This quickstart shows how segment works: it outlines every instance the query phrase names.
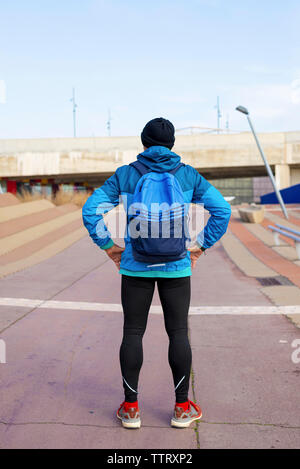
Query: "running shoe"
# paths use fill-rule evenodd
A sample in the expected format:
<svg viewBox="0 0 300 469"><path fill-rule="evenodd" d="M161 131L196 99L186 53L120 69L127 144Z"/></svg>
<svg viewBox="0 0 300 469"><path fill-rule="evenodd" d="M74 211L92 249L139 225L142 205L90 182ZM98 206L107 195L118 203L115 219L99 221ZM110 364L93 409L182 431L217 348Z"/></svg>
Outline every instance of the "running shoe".
<svg viewBox="0 0 300 469"><path fill-rule="evenodd" d="M137 402L135 403L129 403L125 401L120 405L120 407L117 412L117 416L121 421L124 428L132 429L136 429L141 427L141 422L139 408Z"/></svg>
<svg viewBox="0 0 300 469"><path fill-rule="evenodd" d="M176 404L175 407L174 416L171 421L171 426L178 428L185 428L189 427L192 422L198 420L202 418L202 413L201 409L198 405L193 402L189 400L188 402L183 404L184 405Z"/></svg>

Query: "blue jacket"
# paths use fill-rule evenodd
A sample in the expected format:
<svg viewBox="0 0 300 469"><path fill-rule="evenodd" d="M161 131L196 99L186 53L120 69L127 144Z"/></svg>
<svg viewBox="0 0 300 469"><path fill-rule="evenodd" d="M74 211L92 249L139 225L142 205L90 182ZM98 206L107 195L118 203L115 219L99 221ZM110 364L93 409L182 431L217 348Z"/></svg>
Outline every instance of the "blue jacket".
<svg viewBox="0 0 300 469"><path fill-rule="evenodd" d="M112 239L103 219L103 214L111 210L123 201L126 212L132 200L136 185L140 177L136 169L128 165L121 167L99 188L91 195L83 207L83 222L94 242L102 249L107 249L113 245ZM191 166L185 165L178 170L175 175L181 185L186 203L202 204L210 212L210 217L202 233L198 235L197 240L198 244L206 249L212 247L226 232L231 214L231 207L224 199L220 192L215 188ZM191 275L190 253L188 252L186 258L180 260L153 267L137 261L133 257L130 239L125 232L125 250L122 255L120 273L136 276L165 277L174 277ZM165 172L174 169L180 162L180 156L161 146L153 146L142 153L136 158L152 170L158 172Z"/></svg>

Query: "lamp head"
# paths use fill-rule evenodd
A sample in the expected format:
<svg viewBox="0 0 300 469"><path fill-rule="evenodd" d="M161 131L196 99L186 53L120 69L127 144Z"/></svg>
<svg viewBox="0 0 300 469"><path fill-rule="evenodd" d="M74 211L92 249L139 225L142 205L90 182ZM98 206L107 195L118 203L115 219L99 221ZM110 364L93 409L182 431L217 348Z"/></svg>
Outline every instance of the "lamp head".
<svg viewBox="0 0 300 469"><path fill-rule="evenodd" d="M247 110L248 109L242 106L239 106L235 109L238 111L246 115L249 115L249 111Z"/></svg>

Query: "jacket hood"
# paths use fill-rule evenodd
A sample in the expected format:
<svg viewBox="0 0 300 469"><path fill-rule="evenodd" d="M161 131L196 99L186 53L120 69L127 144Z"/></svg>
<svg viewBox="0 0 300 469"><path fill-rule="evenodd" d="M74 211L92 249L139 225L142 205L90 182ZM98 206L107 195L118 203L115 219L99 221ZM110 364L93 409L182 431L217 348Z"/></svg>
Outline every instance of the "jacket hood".
<svg viewBox="0 0 300 469"><path fill-rule="evenodd" d="M137 159L147 167L153 171L160 173L170 171L176 168L179 164L181 160L180 156L176 154L167 148L163 146L152 146L137 156Z"/></svg>

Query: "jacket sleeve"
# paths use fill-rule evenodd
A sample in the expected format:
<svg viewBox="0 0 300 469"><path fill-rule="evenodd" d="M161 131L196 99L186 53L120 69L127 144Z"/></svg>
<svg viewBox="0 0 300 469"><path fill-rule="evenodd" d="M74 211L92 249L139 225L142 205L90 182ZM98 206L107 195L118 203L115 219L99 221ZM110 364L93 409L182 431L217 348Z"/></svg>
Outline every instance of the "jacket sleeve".
<svg viewBox="0 0 300 469"><path fill-rule="evenodd" d="M88 231L91 238L101 249L109 249L113 244L110 233L105 224L103 219L103 215L119 205L120 188L117 173L116 173L108 179L100 188L96 189L92 195L88 199L82 209L83 222Z"/></svg>
<svg viewBox="0 0 300 469"><path fill-rule="evenodd" d="M229 203L224 198L221 193L198 173L196 179L196 183L193 196L192 203L199 204L203 204L204 208L209 211L210 217L204 229L197 237L197 244L206 249L211 247L225 234L228 226L231 215L231 208Z"/></svg>

